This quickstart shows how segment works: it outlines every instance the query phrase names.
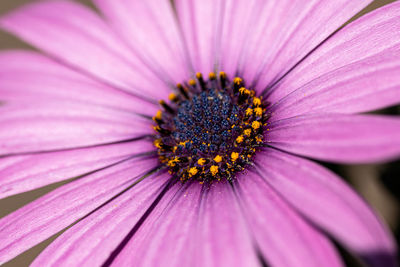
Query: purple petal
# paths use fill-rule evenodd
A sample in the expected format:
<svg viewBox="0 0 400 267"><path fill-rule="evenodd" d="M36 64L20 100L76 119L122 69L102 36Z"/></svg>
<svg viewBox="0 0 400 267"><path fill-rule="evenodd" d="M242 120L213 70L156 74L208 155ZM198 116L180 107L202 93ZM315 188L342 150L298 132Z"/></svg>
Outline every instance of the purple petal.
<svg viewBox="0 0 400 267"><path fill-rule="evenodd" d="M133 142L96 147L55 152L8 157L4 158L0 158L0 198L35 189L46 185L82 175L90 172L110 165L132 156L153 150L154 146L149 141L137 141Z"/></svg>
<svg viewBox="0 0 400 267"><path fill-rule="evenodd" d="M31 266L101 266L124 238L138 222L160 193L165 184L166 180L170 177L168 173L160 176L146 178L123 194L92 214L69 229L59 237L37 257Z"/></svg>
<svg viewBox="0 0 400 267"><path fill-rule="evenodd" d="M112 266L191 266L195 265L195 259L193 256L199 244L194 243L196 225L199 213L201 194L201 187L198 183L194 183L187 187L183 187L179 182L169 191L166 194L157 205L153 211L129 241L117 257L112 261Z"/></svg>
<svg viewBox="0 0 400 267"><path fill-rule="evenodd" d="M267 144L280 149L293 153L317 159L342 163L358 163L379 162L388 161L394 159L400 155L400 119L395 117L367 115L319 114L321 115L304 115L271 123L268 127L265 137Z"/></svg>
<svg viewBox="0 0 400 267"><path fill-rule="evenodd" d="M144 92L154 98L167 98L170 89L148 69L143 64L119 39L103 20L91 10L73 1L56 0L39 2L25 6L18 10L10 13L0 19L0 27L12 33L43 50L61 61L102 81L124 90L140 95Z"/></svg>
<svg viewBox="0 0 400 267"><path fill-rule="evenodd" d="M255 12L254 22L245 30L252 29L252 33L246 39L246 44L240 64L240 71L244 72L243 76L248 83L257 82L257 90L262 90L280 78L298 62L331 34L370 2L369 0L352 0L354 1L340 0L335 1L327 0L301 1L280 0L278 1L262 1L258 6L260 13Z"/></svg>
<svg viewBox="0 0 400 267"><path fill-rule="evenodd" d="M221 28L221 35L218 40L217 52L217 61L220 65L219 69L226 72L230 77L234 77L237 73L239 66L240 59L242 59L243 54L243 50L248 44L248 39L251 34L250 27L253 31L257 26L255 21L260 20L259 16L265 8L270 8L274 1L247 0L249 1L228 0L223 1L223 13L221 16L222 23Z"/></svg>
<svg viewBox="0 0 400 267"><path fill-rule="evenodd" d="M113 263L116 266L128 266L134 264L146 266L189 266L201 262L201 266L259 266L256 252L232 190L229 184L225 183L214 184L211 188L201 191L201 185L194 183L188 189L182 188L171 202L172 192L167 193L166 200L161 200L162 203L157 206L154 211L135 234L132 239Z"/></svg>
<svg viewBox="0 0 400 267"><path fill-rule="evenodd" d="M275 104L269 111L275 114L273 120L278 120L308 113L317 112L351 113L368 111L381 108L400 103L400 51L386 51L376 56L353 63L324 75L316 79L293 92Z"/></svg>
<svg viewBox="0 0 400 267"><path fill-rule="evenodd" d="M37 101L37 102L16 107L14 106L0 108L0 155L8 154L71 148L94 145L113 142L130 139L147 134L152 132L149 121L137 115L101 107L92 106L88 106L72 102L47 102Z"/></svg>
<svg viewBox="0 0 400 267"><path fill-rule="evenodd" d="M398 51L400 48L400 2L394 2L376 10L347 25L318 48L284 78L281 83L274 87L272 92L268 97L271 102L276 102L297 89L311 82L319 77L336 70L340 71L344 66L359 62L362 66L362 62L370 58L378 58L382 55L387 54L391 51ZM385 80L382 80L382 83L376 88L379 89L385 86ZM353 112L361 110L358 104ZM352 105L348 105L347 110L351 112ZM391 103L382 103L381 106L386 105ZM371 98L380 96L375 94ZM366 104L364 110L369 109ZM371 100L369 104L373 104ZM365 68L370 66L364 66Z"/></svg>
<svg viewBox="0 0 400 267"><path fill-rule="evenodd" d="M203 266L259 266L259 262L251 235L246 225L236 198L230 185L224 181L220 183L214 183L209 190L202 196L199 220L196 226L197 234L193 241L196 245L196 261L201 261Z"/></svg>
<svg viewBox="0 0 400 267"><path fill-rule="evenodd" d="M152 105L145 101L95 81L56 62L46 57L35 52L21 51L7 51L0 54L0 101L4 102L8 105L15 104L23 105L29 103L40 101L44 102L67 101L79 102L88 105L100 105L106 107L140 113L152 116L157 112L157 105Z"/></svg>
<svg viewBox="0 0 400 267"><path fill-rule="evenodd" d="M338 177L334 174L321 166L310 161L271 149L268 149L264 152L260 152L256 162L261 169L259 170L265 181L276 189L293 206L313 222L331 235L351 250L363 256L382 254L392 257L392 262L396 250L395 245L388 231L382 224L364 201L347 185ZM376 262L376 266L394 266L394 262L390 265L385 265L381 262Z"/></svg>
<svg viewBox="0 0 400 267"><path fill-rule="evenodd" d="M123 0L119 1L99 0L95 0L96 4L114 28L138 56L151 68L155 69L156 72L167 73L169 78L175 83L181 82L189 77L189 63L186 57L180 33L173 12L173 8L169 0L144 1L138 0Z"/></svg>
<svg viewBox="0 0 400 267"><path fill-rule="evenodd" d="M157 160L133 160L112 167L82 178L61 187L42 197L1 219L0 220L0 256L0 264L9 260L38 243L55 234L69 225L98 207L123 190L148 171L157 165Z"/></svg>
<svg viewBox="0 0 400 267"><path fill-rule="evenodd" d="M321 233L306 222L290 207L281 198L259 175L249 172L246 176L240 177L235 185L238 190L238 197L242 202L243 210L261 253L272 266L302 266L306 267L319 266L342 266L341 260L330 241L324 237Z"/></svg>
<svg viewBox="0 0 400 267"><path fill-rule="evenodd" d="M183 35L194 70L194 71L206 74L213 71L216 63L217 43L220 34L221 22L220 20L223 9L223 1L219 0L204 0L200 1L194 0L176 0L175 2L178 18Z"/></svg>

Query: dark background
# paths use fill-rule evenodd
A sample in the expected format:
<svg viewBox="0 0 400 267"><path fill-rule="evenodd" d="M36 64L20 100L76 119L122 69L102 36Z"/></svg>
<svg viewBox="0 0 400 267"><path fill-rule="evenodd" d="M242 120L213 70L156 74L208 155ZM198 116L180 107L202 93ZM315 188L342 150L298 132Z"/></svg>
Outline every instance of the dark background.
<svg viewBox="0 0 400 267"><path fill-rule="evenodd" d="M399 222L400 208L399 204L400 172L400 161L378 165L353 165L342 166L330 164L326 166L336 172L343 177L356 188L378 212L384 219L396 235L397 240L399 240ZM56 184L0 200L0 218L4 216L59 186L66 182L61 182ZM55 235L7 263L2 267L17 267L26 266L56 237ZM13 36L0 31L0 50L21 48L26 49L35 49L30 46L20 41ZM36 0L0 0L0 15L26 3L33 2ZM376 0L352 19L354 19L381 6L394 1L395 0ZM379 112L381 113L390 114L400 114L400 107L393 107ZM348 255L345 255L347 263L352 266L360 265ZM78 0L87 5L92 6L89 0Z"/></svg>

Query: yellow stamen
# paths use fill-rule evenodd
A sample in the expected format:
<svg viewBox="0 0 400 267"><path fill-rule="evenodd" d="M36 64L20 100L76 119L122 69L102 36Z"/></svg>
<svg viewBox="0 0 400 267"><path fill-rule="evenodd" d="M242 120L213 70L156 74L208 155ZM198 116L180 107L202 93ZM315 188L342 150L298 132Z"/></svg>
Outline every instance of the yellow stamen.
<svg viewBox="0 0 400 267"><path fill-rule="evenodd" d="M222 157L219 155L217 155L213 160L218 163L222 161Z"/></svg>
<svg viewBox="0 0 400 267"><path fill-rule="evenodd" d="M235 77L233 81L235 84L240 85L241 84L243 80L241 78L237 77Z"/></svg>
<svg viewBox="0 0 400 267"><path fill-rule="evenodd" d="M251 116L253 113L253 109L249 108L247 108L245 112L247 116Z"/></svg>
<svg viewBox="0 0 400 267"><path fill-rule="evenodd" d="M239 143L243 142L243 138L244 139L242 135L241 135L236 138L236 142Z"/></svg>
<svg viewBox="0 0 400 267"><path fill-rule="evenodd" d="M261 107L257 107L254 109L254 113L255 111L256 116L262 116L263 111Z"/></svg>
<svg viewBox="0 0 400 267"><path fill-rule="evenodd" d="M240 88L239 89L240 94L250 95L251 93L252 92L244 87L242 87Z"/></svg>
<svg viewBox="0 0 400 267"><path fill-rule="evenodd" d="M169 96L169 100L172 101L176 101L177 99L177 95L173 93L170 93Z"/></svg>
<svg viewBox="0 0 400 267"><path fill-rule="evenodd" d="M213 176L215 176L218 172L218 166L214 165L213 164L210 168L210 171Z"/></svg>
<svg viewBox="0 0 400 267"><path fill-rule="evenodd" d="M234 163L239 157L239 153L237 152L232 152L231 155L231 159Z"/></svg>
<svg viewBox="0 0 400 267"><path fill-rule="evenodd" d="M216 74L214 72L210 72L209 75L209 79L211 80L215 80L216 78Z"/></svg>
<svg viewBox="0 0 400 267"><path fill-rule="evenodd" d="M257 142L262 142L263 140L261 136L257 136L256 139Z"/></svg>
<svg viewBox="0 0 400 267"><path fill-rule="evenodd" d="M253 104L256 106L260 106L261 104L261 99L257 97L256 96L253 100Z"/></svg>
<svg viewBox="0 0 400 267"><path fill-rule="evenodd" d="M179 159L176 157L174 157L174 158L168 161L167 165L170 167L174 167L175 166L178 161L179 163Z"/></svg>
<svg viewBox="0 0 400 267"><path fill-rule="evenodd" d="M162 145L162 143L161 139L158 139L153 142L153 143L157 148L161 149Z"/></svg>
<svg viewBox="0 0 400 267"><path fill-rule="evenodd" d="M202 74L199 72L196 73L196 78L198 79L202 78Z"/></svg>
<svg viewBox="0 0 400 267"><path fill-rule="evenodd" d="M195 167L193 167L188 170L189 176L190 177L191 177L197 174L198 173L198 169Z"/></svg>
<svg viewBox="0 0 400 267"><path fill-rule="evenodd" d="M206 161L204 158L200 158L197 162L198 164L202 166L203 165L207 162Z"/></svg>
<svg viewBox="0 0 400 267"><path fill-rule="evenodd" d="M226 77L226 73L222 71L219 73L220 77L225 79Z"/></svg>
<svg viewBox="0 0 400 267"><path fill-rule="evenodd" d="M261 123L257 121L253 121L252 124L252 128L256 130L260 128L262 124Z"/></svg>
<svg viewBox="0 0 400 267"><path fill-rule="evenodd" d="M194 86L196 85L196 81L194 79L190 79L189 81L189 85Z"/></svg>
<svg viewBox="0 0 400 267"><path fill-rule="evenodd" d="M155 121L157 120L161 120L162 118L162 111L160 110L158 110L156 114L152 119Z"/></svg>
<svg viewBox="0 0 400 267"><path fill-rule="evenodd" d="M243 135L250 136L251 134L251 129L247 129L246 130L245 129L243 133L245 134Z"/></svg>

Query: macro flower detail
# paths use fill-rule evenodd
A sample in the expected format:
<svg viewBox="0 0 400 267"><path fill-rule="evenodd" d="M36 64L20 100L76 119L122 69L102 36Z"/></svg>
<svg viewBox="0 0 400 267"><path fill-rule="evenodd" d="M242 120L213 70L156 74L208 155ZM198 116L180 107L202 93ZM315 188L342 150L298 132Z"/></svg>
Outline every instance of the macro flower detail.
<svg viewBox="0 0 400 267"><path fill-rule="evenodd" d="M257 148L263 144L263 127L266 123L265 109L260 98L255 96L255 92L244 87L244 82L241 78L237 77L230 82L224 72L220 73L218 82L216 73L211 72L209 76L209 80L205 81L201 73L196 74L198 82L191 80L186 85L178 84L179 94L171 93L169 98L174 106L170 106L163 100L159 101L165 112L158 111L153 120L158 124L154 128L158 134L154 143L158 150L160 161L168 166L171 174L175 174L182 182L194 179L209 183L213 181L222 179L231 181L237 171L242 171L250 162L251 157L255 154Z"/></svg>
<svg viewBox="0 0 400 267"><path fill-rule="evenodd" d="M343 26L350 19L372 1L365 0L272 1L250 0L94 0L95 10L72 1L54 0L29 4L0 18L0 27L27 42L41 51L13 50L0 52L0 199L65 181L54 190L0 219L0 265L50 237L57 237L33 262L32 266L261 266L344 266L333 241L371 266L396 266L397 247L388 229L366 203L339 177L313 160L345 164L356 163L386 162L400 157L400 118L367 113L400 103L400 2L391 3Z"/></svg>

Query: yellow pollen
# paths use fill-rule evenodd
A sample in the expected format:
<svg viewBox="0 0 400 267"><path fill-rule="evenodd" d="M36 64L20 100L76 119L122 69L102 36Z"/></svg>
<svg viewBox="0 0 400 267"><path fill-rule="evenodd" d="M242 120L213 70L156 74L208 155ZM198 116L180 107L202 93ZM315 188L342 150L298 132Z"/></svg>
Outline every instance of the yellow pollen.
<svg viewBox="0 0 400 267"><path fill-rule="evenodd" d="M258 142L262 142L262 137L258 136L256 138L257 143Z"/></svg>
<svg viewBox="0 0 400 267"><path fill-rule="evenodd" d="M209 79L211 80L215 80L216 78L216 74L214 72L210 72L209 75Z"/></svg>
<svg viewBox="0 0 400 267"><path fill-rule="evenodd" d="M218 166L214 165L213 164L210 168L211 173L214 177L218 172Z"/></svg>
<svg viewBox="0 0 400 267"><path fill-rule="evenodd" d="M162 111L160 110L158 110L156 114L152 119L155 121L157 120L161 120L162 118Z"/></svg>
<svg viewBox="0 0 400 267"><path fill-rule="evenodd" d="M170 167L174 167L176 164L176 162L179 162L179 159L176 157L174 157L174 159L168 161L167 165Z"/></svg>
<svg viewBox="0 0 400 267"><path fill-rule="evenodd" d="M156 139L158 140L155 140L153 144L158 148L161 149L162 142L161 139Z"/></svg>
<svg viewBox="0 0 400 267"><path fill-rule="evenodd" d="M191 177L197 174L198 172L197 168L196 167L192 167L188 170L189 176L190 177Z"/></svg>
<svg viewBox="0 0 400 267"><path fill-rule="evenodd" d="M169 96L169 100L173 101L177 100L177 97L174 93L170 93Z"/></svg>
<svg viewBox="0 0 400 267"><path fill-rule="evenodd" d="M263 111L261 107L257 107L254 109L254 113L255 111L256 116L262 116Z"/></svg>
<svg viewBox="0 0 400 267"><path fill-rule="evenodd" d="M188 141L183 141L185 142L180 142L179 145L185 146Z"/></svg>
<svg viewBox="0 0 400 267"><path fill-rule="evenodd" d="M250 90L249 90L244 87L243 87L239 88L239 90L240 94L244 94L249 95L251 94Z"/></svg>
<svg viewBox="0 0 400 267"><path fill-rule="evenodd" d="M240 85L242 83L242 79L238 77L235 77L233 81L235 84Z"/></svg>
<svg viewBox="0 0 400 267"><path fill-rule="evenodd" d="M247 116L251 116L253 113L253 109L249 108L247 108L245 113L246 113Z"/></svg>
<svg viewBox="0 0 400 267"><path fill-rule="evenodd" d="M246 130L245 129L243 133L245 134L243 135L250 136L251 134L251 129L247 129Z"/></svg>
<svg viewBox="0 0 400 267"><path fill-rule="evenodd" d="M260 106L261 104L261 99L257 97L254 97L253 102L254 105L256 106Z"/></svg>
<svg viewBox="0 0 400 267"><path fill-rule="evenodd" d="M219 155L217 155L213 160L218 163L222 161L222 157Z"/></svg>
<svg viewBox="0 0 400 267"><path fill-rule="evenodd" d="M202 166L203 165L207 162L206 161L204 158L200 158L197 162L198 164Z"/></svg>
<svg viewBox="0 0 400 267"><path fill-rule="evenodd" d="M236 142L239 143L243 142L243 138L244 139L242 135L241 135L236 138Z"/></svg>
<svg viewBox="0 0 400 267"><path fill-rule="evenodd" d="M196 78L200 79L202 76L203 75L199 72L196 73Z"/></svg>
<svg viewBox="0 0 400 267"><path fill-rule="evenodd" d="M225 79L226 77L226 73L222 71L219 73L220 77Z"/></svg>
<svg viewBox="0 0 400 267"><path fill-rule="evenodd" d="M196 85L196 81L194 79L190 79L189 81L189 85L194 86Z"/></svg>
<svg viewBox="0 0 400 267"><path fill-rule="evenodd" d="M239 157L239 153L237 152L232 152L231 155L231 159L234 163Z"/></svg>
<svg viewBox="0 0 400 267"><path fill-rule="evenodd" d="M261 123L257 121L253 121L252 124L252 128L256 130L260 128L261 127Z"/></svg>

